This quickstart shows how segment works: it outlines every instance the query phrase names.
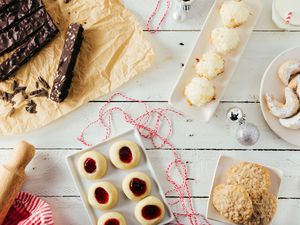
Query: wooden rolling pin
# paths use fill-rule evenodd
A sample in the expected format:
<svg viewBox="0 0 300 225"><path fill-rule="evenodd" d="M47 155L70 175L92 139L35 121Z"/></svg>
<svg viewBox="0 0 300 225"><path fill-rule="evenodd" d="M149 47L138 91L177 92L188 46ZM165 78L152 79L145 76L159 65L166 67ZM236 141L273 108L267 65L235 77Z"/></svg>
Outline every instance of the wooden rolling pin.
<svg viewBox="0 0 300 225"><path fill-rule="evenodd" d="M31 161L35 154L35 147L24 141L20 141L17 145L12 152L12 155L9 162L6 165L0 166L0 225L2 224L9 210L21 188L23 183L25 179L25 168L30 161Z"/></svg>

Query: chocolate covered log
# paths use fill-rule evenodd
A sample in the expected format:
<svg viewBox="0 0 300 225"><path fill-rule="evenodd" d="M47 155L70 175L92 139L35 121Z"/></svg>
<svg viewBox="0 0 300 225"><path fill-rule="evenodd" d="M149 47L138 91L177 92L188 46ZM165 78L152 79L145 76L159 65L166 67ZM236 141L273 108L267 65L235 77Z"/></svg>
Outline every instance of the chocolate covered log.
<svg viewBox="0 0 300 225"><path fill-rule="evenodd" d="M70 25L67 32L67 36L65 41L63 50L61 56L56 74L50 95L50 99L56 102L62 102L67 97L72 80L73 76L73 72L83 39L83 32L84 30L81 24L75 24Z"/></svg>
<svg viewBox="0 0 300 225"><path fill-rule="evenodd" d="M0 0L0 12L1 14L3 10L4 10L16 2L16 0Z"/></svg>
<svg viewBox="0 0 300 225"><path fill-rule="evenodd" d="M0 15L0 33L4 32L14 25L19 21L25 17L29 16L34 12L42 7L43 7L43 3L39 0L18 0L15 4L8 8L3 12Z"/></svg>
<svg viewBox="0 0 300 225"><path fill-rule="evenodd" d="M58 30L51 20L50 20L32 37L20 47L6 60L1 64L0 65L0 81L3 81L7 79L17 71L21 66L27 62L47 44L58 32Z"/></svg>
<svg viewBox="0 0 300 225"><path fill-rule="evenodd" d="M26 18L19 23L15 26L11 28L6 32L0 35L0 56L16 48L22 44L26 41L43 26L43 24L47 23L47 21L51 20L50 16L48 15L46 11L42 8L37 11L29 17Z"/></svg>

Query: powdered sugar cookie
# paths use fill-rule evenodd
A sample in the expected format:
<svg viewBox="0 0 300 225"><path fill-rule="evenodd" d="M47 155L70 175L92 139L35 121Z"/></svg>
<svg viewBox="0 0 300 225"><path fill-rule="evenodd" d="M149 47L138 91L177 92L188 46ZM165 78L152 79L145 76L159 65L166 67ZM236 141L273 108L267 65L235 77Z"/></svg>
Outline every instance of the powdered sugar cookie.
<svg viewBox="0 0 300 225"><path fill-rule="evenodd" d="M271 184L271 180L269 171L264 167L260 165L252 163L246 162L242 162L235 166L232 167L228 170L227 175L227 184L234 185L242 185L247 191L251 193L251 191L256 190L267 190L270 188Z"/></svg>
<svg viewBox="0 0 300 225"><path fill-rule="evenodd" d="M281 65L278 71L278 75L280 79L284 85L288 86L289 83L293 76L293 75L297 75L295 74L300 73L300 62L297 60L289 60L287 61Z"/></svg>
<svg viewBox="0 0 300 225"><path fill-rule="evenodd" d="M235 223L242 223L250 219L253 213L253 208L251 200L249 195L245 188L241 186L237 185L230 185L220 184L214 188L213 195L213 204L216 209L226 218Z"/></svg>

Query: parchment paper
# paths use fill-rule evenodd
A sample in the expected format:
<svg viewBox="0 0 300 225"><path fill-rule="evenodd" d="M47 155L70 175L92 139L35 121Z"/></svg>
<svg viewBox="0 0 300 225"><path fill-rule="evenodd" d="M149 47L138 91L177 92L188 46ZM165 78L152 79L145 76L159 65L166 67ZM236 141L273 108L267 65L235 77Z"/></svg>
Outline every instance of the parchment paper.
<svg viewBox="0 0 300 225"><path fill-rule="evenodd" d="M43 0L48 12L57 25L60 31L57 37L17 72L15 77L5 82L0 82L0 90L10 92L13 80L17 80L19 84L27 86L26 92L36 90L36 82L39 76L43 77L51 86L53 82L62 50L66 32L68 25L73 22L77 22L82 23L85 29L84 34L84 39L74 72L74 76L69 95L63 103L56 103L45 97L36 97L32 98L37 104L37 114L29 114L25 109L26 102L20 93L12 99L16 102L15 106L16 110L12 116L8 116L11 108L10 104L0 100L0 135L9 135L26 132L43 126L65 115L80 106L89 101L109 93L149 67L152 63L153 59L153 52L149 42L145 38L142 30L132 13L125 9L120 0L72 0L67 4L60 0ZM8 56L3 56L0 60L1 62Z"/></svg>

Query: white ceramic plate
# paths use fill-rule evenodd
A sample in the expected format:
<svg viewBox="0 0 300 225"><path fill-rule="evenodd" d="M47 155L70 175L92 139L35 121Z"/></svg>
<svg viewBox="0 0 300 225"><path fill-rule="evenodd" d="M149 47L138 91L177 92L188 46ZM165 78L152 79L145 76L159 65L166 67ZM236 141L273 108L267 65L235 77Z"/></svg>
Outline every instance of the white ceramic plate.
<svg viewBox="0 0 300 225"><path fill-rule="evenodd" d="M273 22L277 25L278 28L286 30L300 30L300 26L295 26L290 24L286 24L280 15L279 15L277 10L275 6L275 1L273 1L272 4L272 18Z"/></svg>
<svg viewBox="0 0 300 225"><path fill-rule="evenodd" d="M214 114L226 88L239 62L241 56L247 44L253 29L261 13L263 7L264 1L260 0L244 0L250 10L251 14L248 21L244 24L237 28L234 28L238 31L240 38L240 43L237 49L236 49L224 57L225 63L225 71L215 79L212 81L216 89L216 99L206 105L199 107L189 105L184 97L184 87L190 82L193 77L197 76L195 68L196 62L196 58L200 58L203 54L214 47L210 44L210 35L212 30L223 25L219 12L220 9L223 3L229 0L216 0L210 11L210 12L205 22L196 44L190 55L176 84L170 96L169 102L173 107L200 121L205 122L209 121ZM238 74L241 76L244 74Z"/></svg>
<svg viewBox="0 0 300 225"><path fill-rule="evenodd" d="M151 194L161 199L165 206L165 216L161 222L160 225L166 224L172 222L174 218L172 213L167 203L165 196L150 162L142 142L142 140L137 130L131 130L120 135L87 149L71 155L66 158L69 169L80 195L90 219L92 225L96 225L98 218L106 212L94 208L89 204L87 195L89 187L95 182L100 180L107 181L111 181L117 188L119 192L119 200L115 208L109 211L117 211L122 213L126 219L128 225L137 225L139 224L134 215L134 211L136 202L130 201L125 195L122 190L122 182L124 177L130 173L136 171L140 171L146 173L151 178L152 184L152 189ZM109 151L110 146L115 142L121 140L129 140L133 141L139 145L141 150L141 161L138 166L130 170L121 170L114 167L110 162ZM107 174L99 180L89 180L84 178L79 175L77 167L77 163L80 156L86 152L92 150L101 152L106 157L108 164Z"/></svg>
<svg viewBox="0 0 300 225"><path fill-rule="evenodd" d="M207 218L215 221L222 222L228 224L235 225L235 224L231 222L219 214L219 213L214 207L212 203L212 197L215 186L226 183L226 171L231 167L240 163L240 162L247 161L247 160L233 158L228 156L222 155L219 158L216 168L211 188L210 193L207 209L207 213L206 216ZM280 188L281 181L283 176L283 172L275 168L269 167L262 165L269 170L271 178L272 184L269 191L277 197L278 197L278 193ZM276 217L274 216L273 220Z"/></svg>
<svg viewBox="0 0 300 225"><path fill-rule="evenodd" d="M267 123L272 130L280 137L286 141L292 144L300 146L300 130L294 130L286 128L280 125L278 118L274 117L269 111L265 99L265 94L267 93L272 94L275 98L284 102L284 89L285 87L278 77L277 72L279 68L284 62L288 60L295 59L300 60L300 47L288 49L275 58L271 63L266 70L261 82L260 93L260 104L263 115Z"/></svg>

